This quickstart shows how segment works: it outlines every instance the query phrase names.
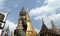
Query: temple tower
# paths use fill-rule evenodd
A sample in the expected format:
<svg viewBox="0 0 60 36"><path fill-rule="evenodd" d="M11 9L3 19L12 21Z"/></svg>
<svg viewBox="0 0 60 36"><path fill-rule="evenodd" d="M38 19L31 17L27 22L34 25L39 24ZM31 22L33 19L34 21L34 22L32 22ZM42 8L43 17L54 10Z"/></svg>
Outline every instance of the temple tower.
<svg viewBox="0 0 60 36"><path fill-rule="evenodd" d="M5 31L4 31L2 36L9 36L9 25Z"/></svg>
<svg viewBox="0 0 60 36"><path fill-rule="evenodd" d="M20 12L19 15L18 24L14 32L14 36L25 36L26 32L27 25L26 24L26 17L25 19L26 14L25 16L26 12L24 11L24 7L23 7Z"/></svg>
<svg viewBox="0 0 60 36"><path fill-rule="evenodd" d="M51 27L52 25L51 31L57 33L57 31L58 31L56 26L54 22L53 21L52 19L51 22Z"/></svg>
<svg viewBox="0 0 60 36"><path fill-rule="evenodd" d="M41 31L39 32L47 31L48 29L46 25L45 26L44 22L42 18L42 24L43 24L41 28Z"/></svg>
<svg viewBox="0 0 60 36"><path fill-rule="evenodd" d="M48 29L46 25L45 26L44 22L42 18L42 26L40 32L39 31L40 36L47 36L48 34L44 32L48 31Z"/></svg>
<svg viewBox="0 0 60 36"><path fill-rule="evenodd" d="M57 30L56 26L53 21L54 20L51 20L52 30Z"/></svg>
<svg viewBox="0 0 60 36"><path fill-rule="evenodd" d="M14 32L11 32L11 36L14 36Z"/></svg>
<svg viewBox="0 0 60 36"><path fill-rule="evenodd" d="M29 16L28 11L27 9L26 14L26 23L27 25L26 36L33 36L33 30L32 23Z"/></svg>

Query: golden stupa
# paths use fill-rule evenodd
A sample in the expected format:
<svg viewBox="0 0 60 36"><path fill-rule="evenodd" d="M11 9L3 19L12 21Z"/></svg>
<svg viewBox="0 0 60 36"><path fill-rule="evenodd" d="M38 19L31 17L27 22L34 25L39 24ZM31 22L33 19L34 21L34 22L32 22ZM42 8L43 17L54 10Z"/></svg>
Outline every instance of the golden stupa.
<svg viewBox="0 0 60 36"><path fill-rule="evenodd" d="M37 32L33 29L31 20L30 19L28 12L28 10L26 10L26 23L27 25L26 36L37 36Z"/></svg>

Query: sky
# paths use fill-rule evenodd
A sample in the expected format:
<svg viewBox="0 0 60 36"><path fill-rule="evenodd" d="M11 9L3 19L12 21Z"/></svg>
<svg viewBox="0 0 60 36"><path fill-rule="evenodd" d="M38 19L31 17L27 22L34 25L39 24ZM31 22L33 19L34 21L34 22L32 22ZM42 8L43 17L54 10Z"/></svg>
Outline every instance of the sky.
<svg viewBox="0 0 60 36"><path fill-rule="evenodd" d="M16 27L18 22L19 14L20 11L23 6L25 9L25 11L28 7L28 13L29 11L30 18L32 22L33 27L38 33L40 31L42 24L42 18L43 18L45 25L49 28L51 28L51 20L53 20L57 28L60 28L60 0L0 0L0 12L5 13L9 12L9 13L6 23L5 27L7 28L8 24L9 26L10 31L14 30ZM58 2L58 3L57 4L57 2Z"/></svg>

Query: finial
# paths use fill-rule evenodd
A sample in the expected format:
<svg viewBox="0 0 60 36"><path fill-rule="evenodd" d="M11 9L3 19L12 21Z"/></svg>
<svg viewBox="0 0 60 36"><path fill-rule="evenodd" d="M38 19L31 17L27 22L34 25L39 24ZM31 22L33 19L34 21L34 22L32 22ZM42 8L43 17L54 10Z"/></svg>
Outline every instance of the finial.
<svg viewBox="0 0 60 36"><path fill-rule="evenodd" d="M22 7L22 10L24 10L24 7Z"/></svg>
<svg viewBox="0 0 60 36"><path fill-rule="evenodd" d="M55 23L54 24L53 20L51 20L52 29L56 30L57 29Z"/></svg>
<svg viewBox="0 0 60 36"><path fill-rule="evenodd" d="M28 8L26 8L26 12L28 12Z"/></svg>
<svg viewBox="0 0 60 36"><path fill-rule="evenodd" d="M28 12L28 8L26 11L26 20L30 20L29 13Z"/></svg>
<svg viewBox="0 0 60 36"><path fill-rule="evenodd" d="M27 10L28 12L28 7Z"/></svg>
<svg viewBox="0 0 60 36"><path fill-rule="evenodd" d="M42 24L44 24L43 17L42 19Z"/></svg>
<svg viewBox="0 0 60 36"><path fill-rule="evenodd" d="M19 11L19 16L25 16L25 11L23 6L20 12Z"/></svg>

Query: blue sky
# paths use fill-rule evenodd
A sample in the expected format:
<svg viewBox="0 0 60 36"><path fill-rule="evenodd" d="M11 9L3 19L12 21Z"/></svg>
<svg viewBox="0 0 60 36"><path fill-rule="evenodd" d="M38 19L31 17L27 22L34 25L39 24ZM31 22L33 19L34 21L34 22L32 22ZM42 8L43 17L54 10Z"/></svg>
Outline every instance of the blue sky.
<svg viewBox="0 0 60 36"><path fill-rule="evenodd" d="M35 0L5 0L5 2L4 2L4 9L1 9L1 11L3 11L3 12L7 12L8 10L11 10L9 11L11 13L9 14L9 18L8 19L15 22L17 22L16 19L19 19L15 17L18 17L19 12L22 7L25 7L25 10L26 8L29 8L29 11L33 8L37 7L37 6L42 6L42 5L44 3L43 0L40 0L39 3L38 3L38 1L35 1ZM15 19L13 19L14 17ZM33 2L31 3L31 2ZM38 4L37 3L38 3ZM13 19L13 20L12 19Z"/></svg>
<svg viewBox="0 0 60 36"><path fill-rule="evenodd" d="M11 30L16 27L17 22L18 24L19 12L22 7L25 7L25 11L27 7L29 12L29 13L33 26L35 29L36 31L37 29L37 31L41 29L42 24L41 20L42 22L41 18L42 20L42 16L43 18L45 23L48 28L51 28L51 23L50 25L51 21L50 23L51 19L56 23L54 24L58 27L57 28L59 27L60 29L60 18L59 20L60 16L60 0L1 0L0 3L0 12L1 12L5 13L10 12L8 17L7 22L8 25L6 26L11 25L14 25L12 27L10 26L11 28L10 27ZM57 4L57 2L58 2L58 3ZM10 23L11 23L12 24L10 24Z"/></svg>

